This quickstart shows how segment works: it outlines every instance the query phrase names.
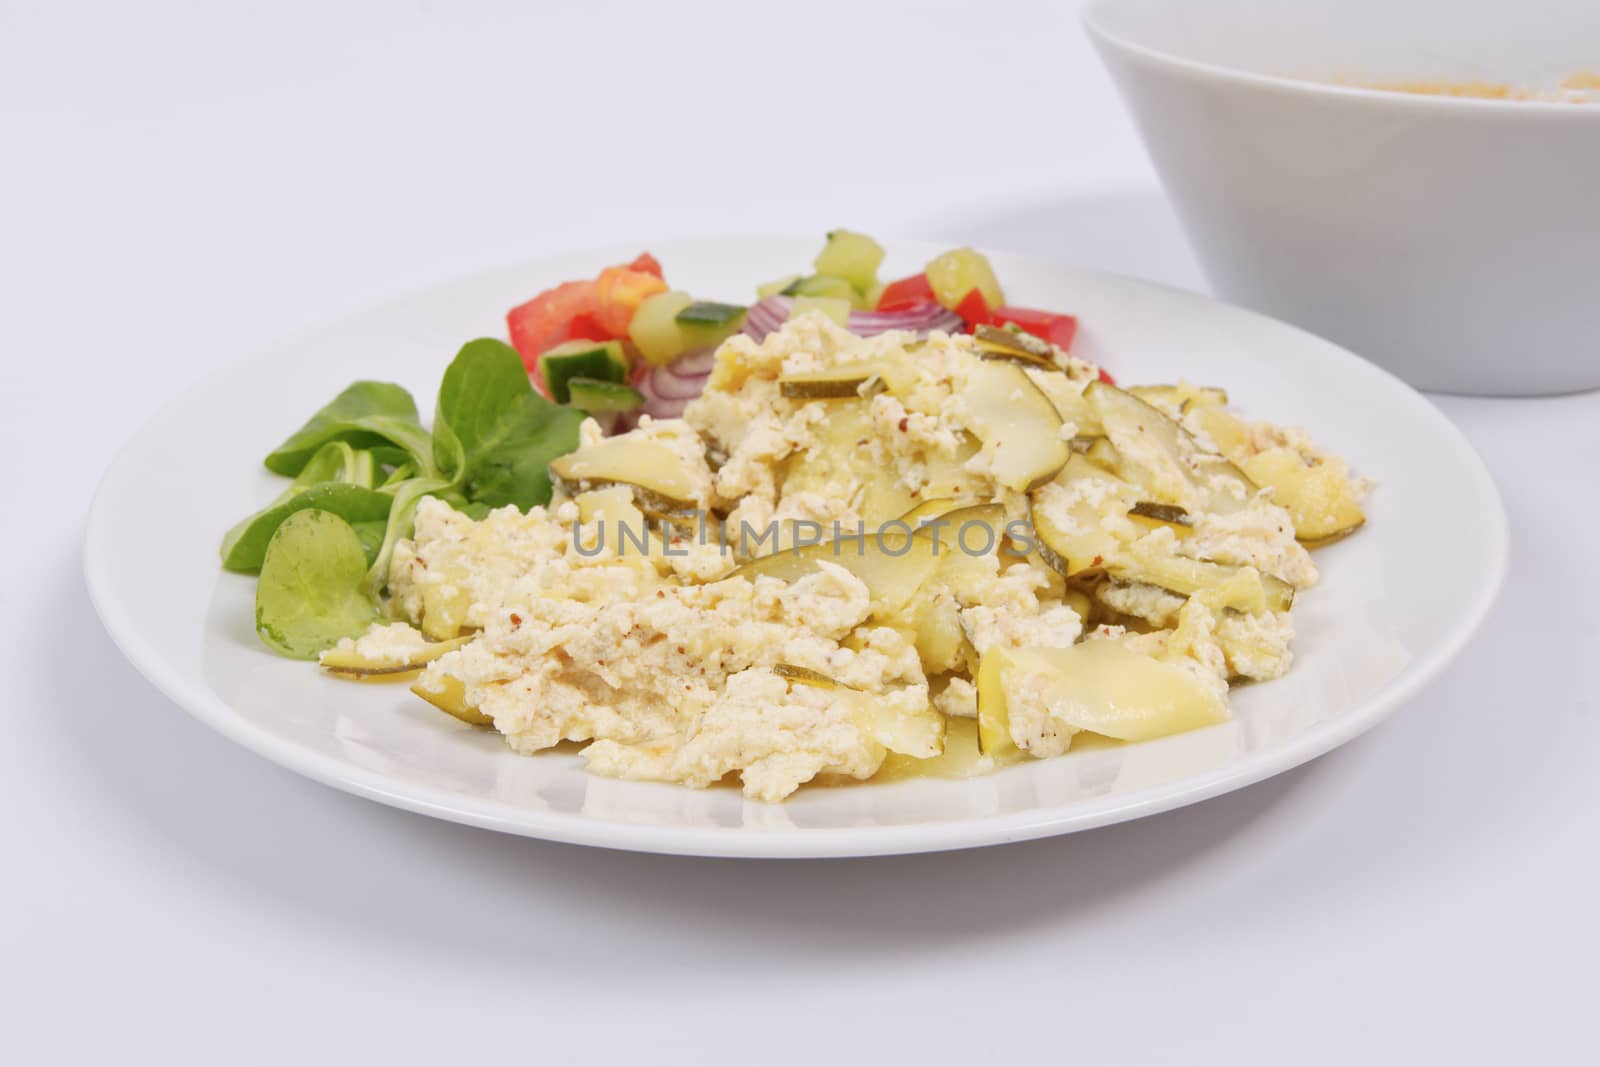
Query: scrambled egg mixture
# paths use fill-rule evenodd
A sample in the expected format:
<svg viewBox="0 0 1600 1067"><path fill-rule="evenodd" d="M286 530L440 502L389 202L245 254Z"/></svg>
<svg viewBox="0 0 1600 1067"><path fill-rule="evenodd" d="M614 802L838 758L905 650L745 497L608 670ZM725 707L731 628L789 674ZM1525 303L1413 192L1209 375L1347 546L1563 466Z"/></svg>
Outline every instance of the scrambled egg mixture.
<svg viewBox="0 0 1600 1067"><path fill-rule="evenodd" d="M390 568L394 608L413 624L386 625L326 653L323 661L422 669L415 691L464 720L494 726L522 754L578 740L592 772L703 787L737 774L748 797L776 802L817 777L869 779L893 752L910 761L940 757L960 722L980 742L965 770L1065 752L1080 730L1135 741L1226 719L1229 681L1275 679L1291 667L1293 597L1318 581L1309 550L1360 526L1364 485L1303 435L1234 417L1220 391L1183 385L1121 390L1100 379L1097 368L1016 333L853 336L820 315L803 315L760 343L739 335L721 345L707 388L679 420L654 421L609 439L590 421L578 450L551 465L558 492L548 508L499 510L478 521L427 498Z"/></svg>

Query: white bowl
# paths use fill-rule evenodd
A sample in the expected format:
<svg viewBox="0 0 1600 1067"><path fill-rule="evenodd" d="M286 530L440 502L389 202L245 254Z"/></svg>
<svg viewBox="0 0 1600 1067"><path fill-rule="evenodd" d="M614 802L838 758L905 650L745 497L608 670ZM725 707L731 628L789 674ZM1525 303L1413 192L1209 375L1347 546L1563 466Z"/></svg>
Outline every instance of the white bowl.
<svg viewBox="0 0 1600 1067"><path fill-rule="evenodd" d="M1600 102L1574 103L1425 96L1355 87L1399 82L1480 80L1545 89L1576 72L1600 70L1600 3L1590 0L1318 0L1095 0L1085 23L1132 109L1158 171L1218 295L1302 325L1379 362L1419 388L1482 394L1544 394L1600 387Z"/></svg>

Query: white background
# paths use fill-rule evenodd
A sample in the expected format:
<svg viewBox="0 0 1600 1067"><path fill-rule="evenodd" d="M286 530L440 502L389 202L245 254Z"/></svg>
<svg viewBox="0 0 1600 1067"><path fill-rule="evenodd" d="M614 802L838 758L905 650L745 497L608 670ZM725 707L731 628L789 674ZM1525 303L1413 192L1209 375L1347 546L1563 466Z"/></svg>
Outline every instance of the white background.
<svg viewBox="0 0 1600 1067"><path fill-rule="evenodd" d="M170 395L221 362L343 311L462 272L590 243L714 233L820 233L831 226L988 245L1204 286L1071 3L702 3L106 5L99 9L0 0L0 422L8 484L0 512L0 650L7 680L0 799L7 859L0 892L0 1060L7 1062L321 1063L637 1062L975 1061L1030 1051L1043 1063L1579 1062L1591 1054L1600 834L1594 472L1600 464L1600 394L1532 401L1440 399L1494 468L1513 520L1512 575L1498 610L1455 668L1391 723L1308 767L1198 808L1073 837L960 854L833 862L708 861L605 853L498 836L386 809L305 781L230 746L159 696L119 658L89 610L78 568L82 518L97 477L120 443Z"/></svg>

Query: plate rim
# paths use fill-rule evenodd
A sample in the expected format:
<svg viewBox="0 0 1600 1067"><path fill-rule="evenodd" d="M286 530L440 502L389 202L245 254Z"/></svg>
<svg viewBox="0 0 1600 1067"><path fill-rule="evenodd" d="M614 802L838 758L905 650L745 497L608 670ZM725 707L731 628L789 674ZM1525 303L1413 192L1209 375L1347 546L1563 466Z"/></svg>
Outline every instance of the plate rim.
<svg viewBox="0 0 1600 1067"><path fill-rule="evenodd" d="M105 503L111 486L143 439L184 408L190 397L272 349L290 345L349 319L454 286L579 255L606 256L621 245L556 250L548 255L450 277L329 317L222 363L162 403L120 446L99 479L88 509L82 544L82 572L92 606L119 653L167 699L235 744L284 768L333 788L396 808L470 826L549 841L638 852L728 858L835 858L881 856L983 847L1073 833L1169 811L1252 785L1308 762L1352 740L1395 713L1455 660L1483 623L1501 593L1509 565L1509 521L1499 487L1475 447L1435 404L1391 373L1335 343L1282 320L1199 293L1124 274L1076 266L1044 258L993 250L995 257L1091 276L1212 305L1295 332L1413 395L1493 506L1491 515L1474 516L1484 526L1493 564L1468 608L1455 617L1435 645L1411 661L1381 690L1282 744L1185 777L1114 796L997 815L891 826L768 830L745 827L679 827L594 819L572 814L517 807L502 801L470 798L422 783L396 786L388 775L303 747L256 724L164 660L113 591ZM790 235L680 238L672 244L790 243L801 239ZM896 245L930 246L932 242L897 240Z"/></svg>

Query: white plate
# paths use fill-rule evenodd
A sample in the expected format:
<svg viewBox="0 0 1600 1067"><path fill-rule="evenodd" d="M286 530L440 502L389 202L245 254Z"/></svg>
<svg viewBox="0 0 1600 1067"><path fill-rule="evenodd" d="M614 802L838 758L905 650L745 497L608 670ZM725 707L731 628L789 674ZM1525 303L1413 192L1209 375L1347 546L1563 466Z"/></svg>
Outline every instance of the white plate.
<svg viewBox="0 0 1600 1067"><path fill-rule="evenodd" d="M1101 747L967 781L926 780L803 789L782 806L746 802L736 789L693 790L589 776L571 753L514 756L495 734L456 724L398 687L341 682L267 652L252 631L253 578L220 572L216 548L223 531L282 487L260 464L263 455L339 389L359 377L400 381L428 408L444 367L463 340L502 333L504 310L542 288L633 256L628 247L573 254L454 282L348 318L235 364L169 405L125 447L106 474L88 518L84 561L91 597L114 640L139 670L174 701L239 744L316 780L411 811L539 838L635 850L725 856L800 857L887 854L985 845L1075 831L1159 812L1227 792L1300 764L1351 739L1390 713L1445 667L1485 616L1502 579L1507 555L1506 517L1490 476L1458 431L1427 400L1385 372L1318 338L1252 313L1134 280L997 255L993 263L1014 303L1080 313L1083 328L1075 350L1132 383L1186 379L1225 386L1244 412L1304 427L1378 481L1366 530L1317 554L1324 582L1296 605L1296 666L1285 679L1235 691L1232 722L1139 745ZM744 299L758 282L806 267L817 241L755 239L654 244L673 284L709 297ZM938 250L901 244L892 249L886 277L911 272Z"/></svg>

